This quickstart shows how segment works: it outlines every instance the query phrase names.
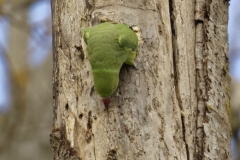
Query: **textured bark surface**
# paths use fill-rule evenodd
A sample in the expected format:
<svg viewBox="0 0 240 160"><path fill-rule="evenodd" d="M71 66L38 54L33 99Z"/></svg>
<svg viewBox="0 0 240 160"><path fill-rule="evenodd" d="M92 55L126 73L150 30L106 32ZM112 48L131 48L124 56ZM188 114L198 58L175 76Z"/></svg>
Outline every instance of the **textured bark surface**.
<svg viewBox="0 0 240 160"><path fill-rule="evenodd" d="M54 89L54 118L53 131L51 135L51 141L54 151L54 159L61 159L118 160L175 159L186 159L190 160L201 159L231 159L230 147L229 102L229 85L230 81L228 73L227 36L228 2L216 0L190 0L182 1L178 0L136 1L126 0L116 1L112 0L106 1L100 0L79 2L75 1L66 2L61 0L52 0L53 15L54 71L53 85ZM112 97L112 101L108 110L105 110L100 98L93 89L93 81L90 64L84 51L82 36L82 28L96 25L103 19L139 27L141 40L139 44L137 57L135 61L137 67L125 66L121 70L119 87Z"/></svg>

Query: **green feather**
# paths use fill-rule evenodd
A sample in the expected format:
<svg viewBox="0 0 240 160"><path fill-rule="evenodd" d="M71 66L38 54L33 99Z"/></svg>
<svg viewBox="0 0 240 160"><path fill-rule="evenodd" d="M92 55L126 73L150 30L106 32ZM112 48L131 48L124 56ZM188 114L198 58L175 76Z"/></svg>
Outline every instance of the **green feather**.
<svg viewBox="0 0 240 160"><path fill-rule="evenodd" d="M84 28L84 40L87 45L87 50L88 56L92 69L93 76L94 80L94 87L97 92L100 96L105 98L109 97L113 94L117 87L119 82L119 74L121 67L124 63L131 65L134 65L134 60L136 56L136 52L138 43L138 40L136 35L127 25L123 24L113 24L106 22L90 28Z"/></svg>

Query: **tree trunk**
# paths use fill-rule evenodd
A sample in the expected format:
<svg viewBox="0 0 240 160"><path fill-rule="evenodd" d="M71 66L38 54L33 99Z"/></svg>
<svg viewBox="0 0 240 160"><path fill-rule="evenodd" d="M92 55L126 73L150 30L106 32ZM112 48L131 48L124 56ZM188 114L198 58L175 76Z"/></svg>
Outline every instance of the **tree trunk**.
<svg viewBox="0 0 240 160"><path fill-rule="evenodd" d="M52 58L50 54L46 61L41 65L33 67L28 63L30 53L31 53L28 47L29 39L31 33L31 29L28 22L28 13L30 4L34 1L30 0L20 0L16 1L13 0L9 1L4 1L3 8L4 14L9 20L9 41L8 43L9 47L6 51L5 55L6 57L11 85L11 100L12 100L9 111L4 115L0 115L0 160L40 160L38 159L49 160L52 154L48 136L51 129L51 108L52 102L51 98L52 94L51 89L51 82Z"/></svg>
<svg viewBox="0 0 240 160"><path fill-rule="evenodd" d="M228 54L227 37L228 1L210 0L182 1L178 0L136 1L126 0L116 1L112 0L108 1L99 0L78 2L74 1L68 2L56 0L52 0L53 18L54 66L53 80L54 94L54 121L51 139L55 159L107 160L142 160L173 159L192 160L199 159L224 160L231 159L230 143L231 131L229 120L230 113L229 94ZM140 30L141 41L139 43L135 67L129 66L123 66L120 75L119 87L112 97L112 101L108 110L104 109L101 99L93 89L93 80L87 54L83 49L82 29L99 23L104 19L109 21L128 24L130 27L137 26Z"/></svg>

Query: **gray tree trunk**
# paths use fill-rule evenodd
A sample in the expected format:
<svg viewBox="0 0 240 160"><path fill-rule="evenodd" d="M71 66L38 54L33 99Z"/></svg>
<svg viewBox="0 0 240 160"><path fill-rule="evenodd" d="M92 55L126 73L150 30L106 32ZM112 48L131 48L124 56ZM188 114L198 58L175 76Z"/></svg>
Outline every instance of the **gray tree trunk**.
<svg viewBox="0 0 240 160"><path fill-rule="evenodd" d="M71 2L52 0L53 18L54 66L53 80L54 94L54 121L51 139L55 159L107 160L144 160L171 159L194 160L199 159L224 160L231 159L230 143L231 131L229 120L230 107L229 86L227 33L228 11L228 2L216 0L184 0L159 0L139 1L125 0L117 1L111 0L107 1L99 0L91 1ZM100 98L93 89L93 80L87 54L83 50L82 28L97 25L102 19L139 27L141 40L138 47L138 54L136 60L136 67L123 66L120 75L120 83L118 89L112 97L112 101L108 110L105 110Z"/></svg>

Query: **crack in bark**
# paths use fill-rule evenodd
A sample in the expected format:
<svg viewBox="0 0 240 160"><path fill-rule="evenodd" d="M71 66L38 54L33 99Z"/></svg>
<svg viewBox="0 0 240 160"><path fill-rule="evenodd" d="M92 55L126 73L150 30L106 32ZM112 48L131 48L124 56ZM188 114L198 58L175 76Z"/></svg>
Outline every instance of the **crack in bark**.
<svg viewBox="0 0 240 160"><path fill-rule="evenodd" d="M94 150L94 154L95 160L96 160L96 150L95 139L94 134L92 134L93 138Z"/></svg>
<svg viewBox="0 0 240 160"><path fill-rule="evenodd" d="M184 139L186 149L187 159L188 160L189 160L189 150L188 145L186 141L185 132L185 122L184 124L185 120L185 116L183 115L181 115L182 127L183 141ZM181 109L181 106L180 107Z"/></svg>
<svg viewBox="0 0 240 160"><path fill-rule="evenodd" d="M169 0L169 4L170 20L172 35L172 43L173 53L172 51L173 57L173 64L174 78L175 92L177 101L181 111L182 110L183 110L182 102L180 94L178 81L179 77L179 73L177 63L178 65L178 50L174 50L177 49L177 45L176 41L177 37L175 29L175 22L174 11L173 0ZM182 131L183 140L185 144L187 159L188 160L189 160L189 150L188 145L186 141L185 132L185 118L184 113L181 113Z"/></svg>
<svg viewBox="0 0 240 160"><path fill-rule="evenodd" d="M92 122L93 124L92 115L92 111L89 111L88 113L88 117L87 126L88 130L86 136L87 138L86 139L89 144L92 139L93 143L92 141L93 144L93 151L95 160L96 160L96 152L95 148L96 148L95 142L95 138L92 130Z"/></svg>
<svg viewBox="0 0 240 160"><path fill-rule="evenodd" d="M137 7L129 6L118 4L116 5L108 5L99 7L95 7L97 8L93 11L95 12L99 9L106 9L112 7L123 7L135 10L150 11L152 11L156 13L160 13L156 10L158 9L153 9L143 8Z"/></svg>

